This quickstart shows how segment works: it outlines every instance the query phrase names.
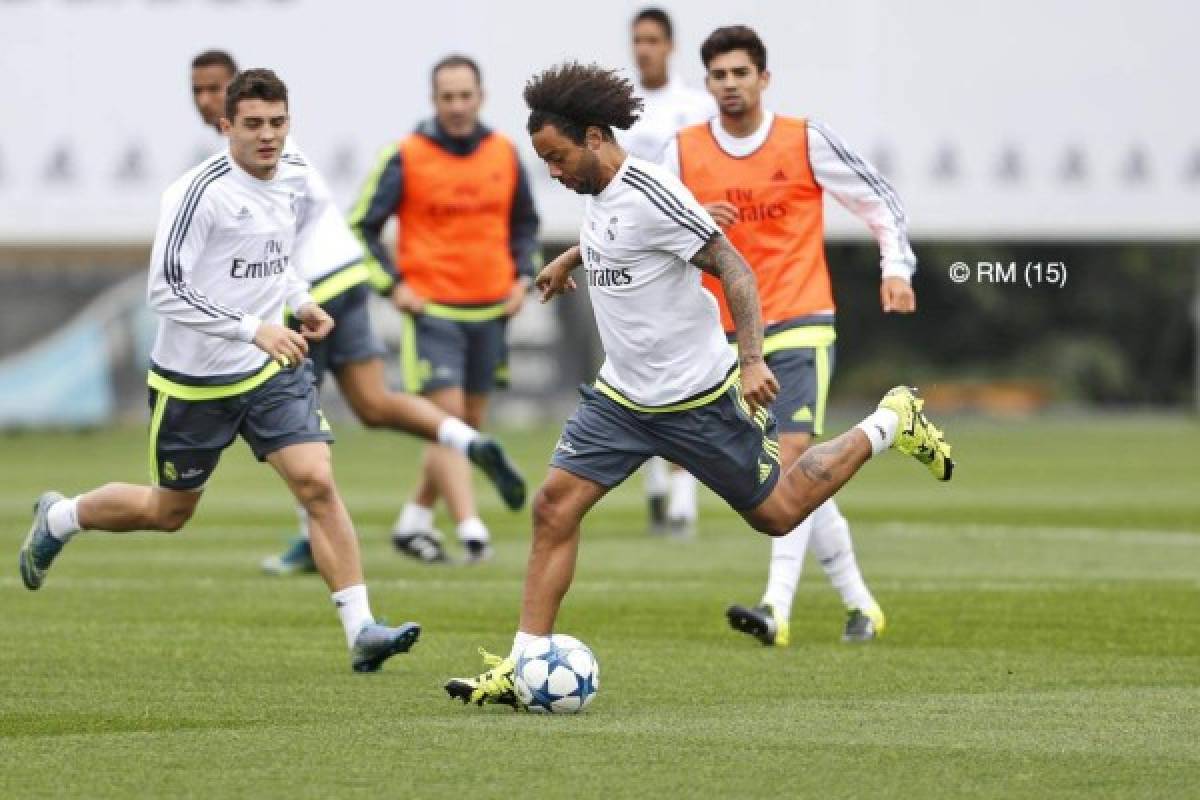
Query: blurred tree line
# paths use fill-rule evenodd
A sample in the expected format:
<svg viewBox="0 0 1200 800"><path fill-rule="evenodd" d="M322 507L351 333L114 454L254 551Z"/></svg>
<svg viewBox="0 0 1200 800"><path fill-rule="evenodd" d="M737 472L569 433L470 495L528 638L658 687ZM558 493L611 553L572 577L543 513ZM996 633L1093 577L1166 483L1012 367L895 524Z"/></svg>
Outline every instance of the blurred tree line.
<svg viewBox="0 0 1200 800"><path fill-rule="evenodd" d="M919 313L905 317L881 314L878 296L878 253L874 243L830 243L827 249L838 307L838 344L834 396L878 394L878 387L898 382L1016 382L1044 388L1052 401L1083 404L1172 406L1194 404L1196 357L1195 306L1200 288L1200 247L1175 243L944 242L914 245L920 268L914 281ZM1025 286L1023 273L1027 262L1064 262L1068 271L1066 286ZM977 262L1016 262L1016 284L980 282L976 274ZM970 281L952 283L948 268L957 261L971 267Z"/></svg>

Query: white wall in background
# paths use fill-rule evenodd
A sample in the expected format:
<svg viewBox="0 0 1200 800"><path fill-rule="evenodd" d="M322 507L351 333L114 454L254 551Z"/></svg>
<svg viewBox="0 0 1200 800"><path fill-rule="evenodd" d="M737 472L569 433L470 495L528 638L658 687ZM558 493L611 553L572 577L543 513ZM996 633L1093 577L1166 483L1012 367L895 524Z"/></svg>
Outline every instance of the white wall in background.
<svg viewBox="0 0 1200 800"><path fill-rule="evenodd" d="M1200 65L1195 39L1200 9L1185 0L1071 2L1067 0L859 2L663 2L677 19L677 71L696 85L701 76L697 45L717 25L740 21L755 26L767 42L774 79L768 98L778 112L819 116L885 170L906 200L915 236L1190 237L1200 234L1200 112L1192 86ZM151 236L160 189L217 144L191 109L187 80L189 58L200 49L219 46L233 51L243 66L273 66L290 85L295 135L348 205L381 144L401 136L429 111L428 68L441 55L458 50L478 57L486 73L486 121L516 137L527 155L548 235L569 236L576 225L580 200L548 182L524 140L521 88L531 72L567 57L628 66L628 20L643 3L479 2L430 3L299 0L0 0L0 242L141 241ZM832 234L860 233L858 226L841 211L832 211Z"/></svg>

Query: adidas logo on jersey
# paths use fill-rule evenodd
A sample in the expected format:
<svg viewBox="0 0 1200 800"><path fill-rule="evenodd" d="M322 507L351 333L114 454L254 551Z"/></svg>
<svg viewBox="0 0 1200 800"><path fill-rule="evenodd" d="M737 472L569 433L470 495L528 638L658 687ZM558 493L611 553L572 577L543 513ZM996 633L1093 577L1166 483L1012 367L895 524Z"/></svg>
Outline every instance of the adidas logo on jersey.
<svg viewBox="0 0 1200 800"><path fill-rule="evenodd" d="M786 181L787 177L781 168L774 173L772 177L772 181Z"/></svg>
<svg viewBox="0 0 1200 800"><path fill-rule="evenodd" d="M253 215L249 209L244 205L239 212L235 215L235 219L239 221L243 221L251 219Z"/></svg>

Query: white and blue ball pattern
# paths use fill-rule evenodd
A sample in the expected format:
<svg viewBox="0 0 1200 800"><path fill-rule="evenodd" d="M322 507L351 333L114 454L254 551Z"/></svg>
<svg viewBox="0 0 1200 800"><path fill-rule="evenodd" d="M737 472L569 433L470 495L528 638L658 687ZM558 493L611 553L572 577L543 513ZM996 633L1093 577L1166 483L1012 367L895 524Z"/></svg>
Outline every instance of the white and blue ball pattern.
<svg viewBox="0 0 1200 800"><path fill-rule="evenodd" d="M536 638L528 643L517 658L514 679L514 688L519 701L529 712L566 714L580 712L591 702L599 688L599 665L590 649L576 638L561 633Z"/></svg>

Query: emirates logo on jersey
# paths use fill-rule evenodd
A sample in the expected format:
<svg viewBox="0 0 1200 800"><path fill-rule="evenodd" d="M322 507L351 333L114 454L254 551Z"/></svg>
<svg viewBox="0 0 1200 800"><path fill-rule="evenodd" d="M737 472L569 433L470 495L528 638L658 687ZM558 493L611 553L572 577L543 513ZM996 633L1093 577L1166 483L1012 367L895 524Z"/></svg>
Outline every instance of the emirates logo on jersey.
<svg viewBox="0 0 1200 800"><path fill-rule="evenodd" d="M755 196L755 190L748 188L733 188L726 190L726 199L737 208L737 222L758 222L778 219L788 215L788 209L785 203L764 198ZM782 175L781 171L776 175Z"/></svg>
<svg viewBox="0 0 1200 800"><path fill-rule="evenodd" d="M592 247L585 247L584 256L588 285L594 287L621 287L630 285L633 281L632 276L628 268L616 268L605 264L597 252Z"/></svg>

